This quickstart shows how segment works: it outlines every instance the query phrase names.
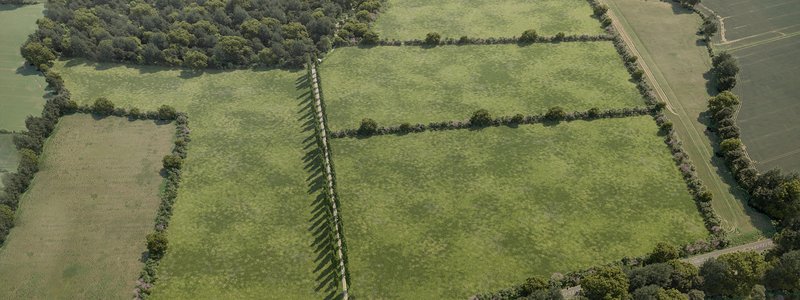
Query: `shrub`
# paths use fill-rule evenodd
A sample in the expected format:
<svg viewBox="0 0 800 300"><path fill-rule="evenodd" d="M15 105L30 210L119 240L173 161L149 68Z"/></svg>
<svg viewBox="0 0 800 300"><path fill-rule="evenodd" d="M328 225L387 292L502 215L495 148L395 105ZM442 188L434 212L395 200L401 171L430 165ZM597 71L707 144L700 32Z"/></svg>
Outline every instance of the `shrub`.
<svg viewBox="0 0 800 300"><path fill-rule="evenodd" d="M158 119L163 120L173 120L177 117L177 113L174 107L167 105L163 105L157 110Z"/></svg>
<svg viewBox="0 0 800 300"><path fill-rule="evenodd" d="M399 130L402 132L407 133L412 131L412 128L410 123L403 123L399 126Z"/></svg>
<svg viewBox="0 0 800 300"><path fill-rule="evenodd" d="M659 242L655 247L653 251L648 255L647 262L650 263L662 263L679 258L680 256L680 250L675 246L669 243Z"/></svg>
<svg viewBox="0 0 800 300"><path fill-rule="evenodd" d="M470 125L478 127L490 126L493 120L490 114L487 110L483 109L474 112L469 121L470 121Z"/></svg>
<svg viewBox="0 0 800 300"><path fill-rule="evenodd" d="M113 114L115 107L113 103L106 98L102 97L97 99L96 99L94 103L91 108L92 112L98 115L107 116Z"/></svg>
<svg viewBox="0 0 800 300"><path fill-rule="evenodd" d="M0 244L4 241L9 231L13 227L14 221L14 213L12 209L8 206L4 204L0 204Z"/></svg>
<svg viewBox="0 0 800 300"><path fill-rule="evenodd" d="M182 165L182 160L180 156L169 154L171 155L166 155L163 159L163 167L166 169L180 169Z"/></svg>
<svg viewBox="0 0 800 300"><path fill-rule="evenodd" d="M377 122L371 119L367 118L366 118L361 121L361 124L358 130L358 134L363 136L367 136L372 135L376 133L378 129L378 125Z"/></svg>
<svg viewBox="0 0 800 300"><path fill-rule="evenodd" d="M38 42L29 42L22 47L20 51L24 59L30 64L38 67L42 65L49 66L52 61L56 59L55 53L49 48L43 44Z"/></svg>
<svg viewBox="0 0 800 300"><path fill-rule="evenodd" d="M560 121L566 118L566 112L561 107L557 106L549 109L547 113L545 114L545 118L550 121Z"/></svg>
<svg viewBox="0 0 800 300"><path fill-rule="evenodd" d="M592 274L585 277L585 279L580 283L584 293L589 299L624 299L628 298L628 292L629 284L628 279L624 272L618 267L600 267Z"/></svg>
<svg viewBox="0 0 800 300"><path fill-rule="evenodd" d="M441 40L441 35L436 32L432 32L427 34L425 39L424 42L426 45L433 46L439 45Z"/></svg>
<svg viewBox="0 0 800 300"><path fill-rule="evenodd" d="M519 39L519 42L525 44L535 43L538 38L538 35L536 31L532 29L530 29L523 32Z"/></svg>
<svg viewBox="0 0 800 300"><path fill-rule="evenodd" d="M638 67L636 70L632 72L632 78L637 81L641 81L644 76L644 72L642 69L638 69Z"/></svg>
<svg viewBox="0 0 800 300"><path fill-rule="evenodd" d="M155 257L162 257L166 253L168 241L166 235L162 232L158 232L156 233L152 233L147 235L146 240L147 238L147 245L148 251L150 256Z"/></svg>

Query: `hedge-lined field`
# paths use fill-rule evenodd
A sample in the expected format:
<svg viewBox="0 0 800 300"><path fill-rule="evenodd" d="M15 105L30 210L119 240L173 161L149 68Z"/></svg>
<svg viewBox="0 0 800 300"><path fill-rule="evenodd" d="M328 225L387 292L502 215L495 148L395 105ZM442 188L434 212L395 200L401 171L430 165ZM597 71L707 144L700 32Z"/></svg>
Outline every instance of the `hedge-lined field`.
<svg viewBox="0 0 800 300"><path fill-rule="evenodd" d="M464 0L444 0L438 1L416 0L389 0L378 16L374 26L377 33L383 38L404 40L424 38L427 33L435 31L446 37L458 38L462 36L479 37L502 37L518 36L525 30L534 29L542 34L551 35L561 32L568 34L599 34L603 32L597 21L591 18L592 11L586 0L552 0L536 1L514 0L510 1Z"/></svg>
<svg viewBox="0 0 800 300"><path fill-rule="evenodd" d="M368 49L350 48L337 49L323 62L320 72L324 85L331 130L338 130L357 127L363 118L373 118L380 125L398 125L403 122L420 123L447 120L465 120L477 109L488 109L493 115L542 114L552 107L560 106L568 111L645 106L643 101L611 42L572 42L558 44L535 44L523 47L512 45L444 46L428 49L417 47L377 47Z"/></svg>
<svg viewBox="0 0 800 300"><path fill-rule="evenodd" d="M15 171L19 160L19 156L17 151L12 140L14 135L8 134L0 134L0 187L3 187L2 179L4 172L11 172Z"/></svg>
<svg viewBox="0 0 800 300"><path fill-rule="evenodd" d="M28 36L36 30L36 19L42 16L43 5L29 5L25 6L11 5L0 5L0 57L0 90L3 94L0 98L0 129L13 130L25 130L25 117L29 115L38 115L41 111L44 104L43 94L46 84L43 77L39 75L35 68L24 66L24 60L20 54L20 46L24 43Z"/></svg>
<svg viewBox="0 0 800 300"><path fill-rule="evenodd" d="M56 68L63 77L75 100L88 105L95 97L104 96L121 106L152 110L163 104L170 104L190 115L192 132L188 158L184 161L181 186L167 233L169 247L159 269L153 296L157 299L196 298L258 298L273 295L288 299L322 298L322 291L317 292L316 254L312 246L314 240L309 229L315 195L309 194L306 180L304 140L314 132L304 132L299 96L302 92L295 87L295 81L306 72L268 71L253 71L207 72L201 75L185 71L152 67L136 68L108 64L87 65L74 61L66 65L61 61Z"/></svg>
<svg viewBox="0 0 800 300"><path fill-rule="evenodd" d="M21 200L16 219L16 224L0 252L0 279L4 288L0 290L0 299L53 299L71 295L77 298L130 298L142 265L139 260L145 249L144 237L151 231L159 201L158 192L163 179L160 175L162 157L170 152L175 128L172 124L157 125L151 121L131 121L113 116L97 121L87 114L62 117L53 136L47 142L41 159L39 171L29 190Z"/></svg>
<svg viewBox="0 0 800 300"><path fill-rule="evenodd" d="M475 293L500 289L522 281L528 276L570 271L617 260L622 257L644 255L659 241L683 244L708 237L701 218L654 122L649 116L620 119L570 122L552 126L522 125L517 128L498 127L472 131L427 132L398 137L394 136L333 140L343 215L349 216L346 226L354 294L364 298L416 299L421 298L466 298Z"/></svg>

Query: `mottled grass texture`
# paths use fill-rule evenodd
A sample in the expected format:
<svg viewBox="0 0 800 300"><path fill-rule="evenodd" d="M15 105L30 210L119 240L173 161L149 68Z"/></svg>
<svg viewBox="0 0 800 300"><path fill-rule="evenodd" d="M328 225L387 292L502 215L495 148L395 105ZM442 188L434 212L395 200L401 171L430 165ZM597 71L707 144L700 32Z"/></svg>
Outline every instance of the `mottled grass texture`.
<svg viewBox="0 0 800 300"><path fill-rule="evenodd" d="M0 98L0 129L13 130L25 130L25 118L29 115L40 115L43 105L46 84L44 78L37 72L35 67L27 66L20 54L20 48L30 34L36 30L36 19L42 17L43 4L22 6L14 5L0 5L0 57L0 90L3 94Z"/></svg>
<svg viewBox="0 0 800 300"><path fill-rule="evenodd" d="M524 125L517 128L497 127L474 131L463 130L355 139L335 139L332 146L337 167L343 215L350 216L346 225L354 296L369 299L464 299L476 293L496 290L518 284L531 275L549 276L554 272L567 272L646 253L659 241L681 244L705 238L708 234L697 210L653 120L648 116L628 118L570 122L552 126Z"/></svg>
<svg viewBox="0 0 800 300"><path fill-rule="evenodd" d="M428 49L416 47L377 47L369 49L349 48L337 49L323 63L320 69L330 126L334 130L358 127L362 118L372 118L382 125L397 125L403 122L418 123L466 119L477 109L487 109L494 115L540 114L555 106L560 106L569 111L584 111L594 107L602 109L633 107L645 105L611 42L571 42L558 44L536 44L524 47L513 45L445 46Z"/></svg>
<svg viewBox="0 0 800 300"><path fill-rule="evenodd" d="M482 0L441 0L437 1L421 0L388 0L374 25L375 30L382 38L403 40L416 39L423 39L428 32L438 32L444 37L458 38L462 36L485 38L519 36L524 30L533 29L543 35L554 35L559 32L567 34L602 34L603 30L597 20L592 18L591 6L584 0L508 0L504 1Z"/></svg>

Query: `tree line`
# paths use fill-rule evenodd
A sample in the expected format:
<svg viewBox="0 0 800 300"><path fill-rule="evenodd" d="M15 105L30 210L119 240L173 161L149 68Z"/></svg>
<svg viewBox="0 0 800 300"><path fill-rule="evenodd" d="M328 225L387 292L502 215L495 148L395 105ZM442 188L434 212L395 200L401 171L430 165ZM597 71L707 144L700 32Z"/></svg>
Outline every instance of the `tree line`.
<svg viewBox="0 0 800 300"><path fill-rule="evenodd" d="M379 0L232 0L228 1L216 0L186 3L173 0L151 0L132 2L117 0L66 0L46 2L43 18L37 21L38 29L23 46L21 52L28 62L36 66L53 60L58 55L87 58L103 62L122 62L136 64L179 66L197 69L208 68L230 68L256 66L279 67L301 67L308 53L328 51L334 43L349 43L346 39L361 35L382 5ZM356 15L341 21L353 11Z"/></svg>

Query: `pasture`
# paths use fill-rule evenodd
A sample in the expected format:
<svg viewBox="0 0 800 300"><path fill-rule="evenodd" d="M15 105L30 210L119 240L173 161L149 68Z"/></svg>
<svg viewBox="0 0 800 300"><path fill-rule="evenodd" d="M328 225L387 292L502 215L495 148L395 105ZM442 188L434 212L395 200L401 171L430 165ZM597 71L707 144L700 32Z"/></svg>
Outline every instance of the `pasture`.
<svg viewBox="0 0 800 300"><path fill-rule="evenodd" d="M715 48L731 52L739 61L741 69L738 86L733 91L741 97L742 103L738 117L738 124L741 128L742 138L748 149L748 153L762 171L779 168L789 171L800 171L800 119L796 117L800 112L800 105L797 101L797 95L800 91L796 75L800 69L800 63L797 59L800 50L800 2L789 0L754 1L740 0L734 2L713 0L703 3L721 16L725 34L716 41Z"/></svg>
<svg viewBox="0 0 800 300"><path fill-rule="evenodd" d="M708 234L692 199L653 120L648 116L573 122L554 125L523 125L516 128L501 127L375 137L364 139L334 139L332 145L337 166L339 190L347 235L354 296L371 299L464 299L474 294L509 287L532 275L548 276L553 272L565 272L647 253L659 240L681 244L705 238Z"/></svg>
<svg viewBox="0 0 800 300"><path fill-rule="evenodd" d="M189 155L183 166L182 183L167 233L171 245L159 268L159 277L153 295L153 299L240 298L263 298L302 299L321 298L337 289L327 287L326 256L320 254L311 230L316 193L309 187L306 157L311 148L306 139L314 133L305 128L306 112L301 96L308 88L296 88L296 80L306 72L240 70L227 72L211 71L203 73L154 67L131 67L109 64L86 64L80 61L59 62L57 66L74 98L82 103L90 103L96 97L104 96L121 106L155 109L162 104L170 104L189 115L192 141L189 146Z"/></svg>
<svg viewBox="0 0 800 300"><path fill-rule="evenodd" d="M567 34L602 34L603 30L596 19L592 19L592 9L585 0L541 0L537 1L521 0L502 1L480 0L447 0L437 1L415 0L388 0L374 24L374 29L382 38L402 40L423 39L428 32L438 32L444 37L458 38L462 36L485 38L519 36L524 30L533 29L543 35L554 35L559 32Z"/></svg>
<svg viewBox="0 0 800 300"><path fill-rule="evenodd" d="M171 150L175 127L171 125L158 125L149 121L130 122L126 119L114 117L96 120L87 114L62 117L52 137L46 142L40 165L41 170L20 202L16 217L17 221L0 253L0 279L4 288L0 290L0 299L60 299L73 298L96 299L130 298L143 264L139 260L145 250L145 236L152 231L153 222L160 200L159 195L161 160Z"/></svg>
<svg viewBox="0 0 800 300"><path fill-rule="evenodd" d="M2 179L4 173L9 172L15 172L17 168L18 161L19 159L17 150L13 143L13 134L0 134L0 188L4 187L3 186Z"/></svg>
<svg viewBox="0 0 800 300"><path fill-rule="evenodd" d="M584 111L594 107L602 109L644 106L644 102L631 80L611 42L570 42L557 44L536 44L522 47L514 45L444 46L427 49L418 47L377 47L366 49L352 47L335 50L323 63L320 70L331 129L336 130L358 127L362 118L371 118L383 125L397 125L404 122L417 123L466 119L477 109L487 109L494 115L533 114L544 113L551 107L560 106L569 111Z"/></svg>
<svg viewBox="0 0 800 300"><path fill-rule="evenodd" d="M742 243L760 238L773 231L769 219L747 205L745 192L740 190L728 170L723 159L714 156L716 141L710 140L711 136L706 132L708 121L705 115L707 108L707 100L716 90L703 75L710 70L711 61L706 48L696 33L702 21L697 15L672 3L656 1L624 0L608 0L611 11L633 41L641 55L640 59L646 62L664 93L668 106L666 116L672 120L686 151L694 162L699 176L714 195L713 206L734 243Z"/></svg>
<svg viewBox="0 0 800 300"><path fill-rule="evenodd" d="M32 67L26 66L20 52L20 47L26 40L29 34L33 33L36 28L36 19L42 17L43 4L22 6L12 5L0 5L0 57L0 89L4 95L0 99L0 129L13 130L25 130L25 118L29 115L39 115L43 107L46 83L43 77Z"/></svg>

